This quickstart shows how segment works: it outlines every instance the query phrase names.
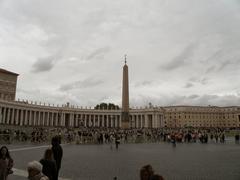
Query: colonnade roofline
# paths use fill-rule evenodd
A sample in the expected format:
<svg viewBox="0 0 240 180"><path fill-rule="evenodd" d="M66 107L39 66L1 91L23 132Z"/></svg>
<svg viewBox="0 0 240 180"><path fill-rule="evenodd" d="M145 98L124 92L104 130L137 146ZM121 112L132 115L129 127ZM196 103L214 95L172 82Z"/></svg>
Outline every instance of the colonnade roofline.
<svg viewBox="0 0 240 180"><path fill-rule="evenodd" d="M44 109L51 109L60 110L58 109L69 111L89 111L102 112L100 111L108 112L106 111L114 112L114 111L118 112L122 110L121 108L117 110L118 109L94 109L94 107L86 106L85 107L81 106L71 105L68 103L60 105L58 104L53 104L41 102L24 100L11 101L5 100L0 99L0 102L14 105L24 107L30 107ZM181 105L177 105L175 106L146 106L144 107L140 106L130 107L129 110L130 112L139 111L162 111L160 110L164 111L168 109L181 108L188 108L190 111L192 107L193 109L191 110L197 110L194 108L211 109L221 110L228 109L235 109L240 110L240 106L201 106ZM175 109L178 110L180 109Z"/></svg>

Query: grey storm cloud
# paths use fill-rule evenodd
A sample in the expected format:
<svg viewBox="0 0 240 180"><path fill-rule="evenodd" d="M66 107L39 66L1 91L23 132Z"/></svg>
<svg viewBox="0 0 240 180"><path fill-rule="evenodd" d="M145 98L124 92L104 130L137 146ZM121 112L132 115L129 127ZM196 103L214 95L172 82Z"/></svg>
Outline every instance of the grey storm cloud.
<svg viewBox="0 0 240 180"><path fill-rule="evenodd" d="M96 50L89 54L86 58L88 60L90 60L100 56L100 57L104 56L104 54L109 52L110 51L110 47L105 47L97 49Z"/></svg>
<svg viewBox="0 0 240 180"><path fill-rule="evenodd" d="M217 72L219 72L226 69L227 68L232 67L234 68L239 67L240 63L239 57L240 59L240 53L236 52L231 52L234 51L230 48L228 49L223 49L219 50L214 53L208 58L204 61L202 62L207 66L208 63L211 63L209 67L207 68L206 73L207 74Z"/></svg>
<svg viewBox="0 0 240 180"><path fill-rule="evenodd" d="M82 81L75 81L75 82L63 85L59 88L62 91L67 91L75 89L79 89L83 88L83 89L85 88L94 87L103 83L103 81L102 80L98 80L93 78L88 78Z"/></svg>
<svg viewBox="0 0 240 180"><path fill-rule="evenodd" d="M175 0L169 1L165 0L145 1L134 0L112 1L107 0L77 1L54 0L44 3L40 0L30 1L23 1L0 0L0 46L1 50L0 57L1 67L18 72L21 79L17 86L29 91L34 87L32 92L17 90L17 98L38 100L51 99L51 103L64 103L68 101L72 101L82 105L98 104L102 97L112 98L116 102L121 102L121 86L117 90L116 85L121 85L123 57L126 52L128 56L130 91L130 104L135 106L147 104L151 102L156 105L175 105L179 104L198 105L221 105L221 98L223 104L233 105L239 103L239 96L232 96L228 94L239 92L240 62L240 34L239 11L240 7L239 0L224 0L220 1L212 0L195 1L187 0L183 1ZM195 77L190 81L191 76Z"/></svg>
<svg viewBox="0 0 240 180"><path fill-rule="evenodd" d="M206 74L208 74L215 71L216 67L217 66L212 66L208 68L207 67Z"/></svg>
<svg viewBox="0 0 240 180"><path fill-rule="evenodd" d="M166 64L162 66L161 65L161 69L169 70L173 70L178 68L184 66L190 62L188 61L193 59L189 59L193 57L195 49L197 48L197 44L196 43L192 43L188 45L188 46L184 48L182 52L174 58L173 59L173 60Z"/></svg>
<svg viewBox="0 0 240 180"><path fill-rule="evenodd" d="M194 86L194 84L189 82L183 87L188 88L190 88Z"/></svg>
<svg viewBox="0 0 240 180"><path fill-rule="evenodd" d="M54 67L55 63L54 59L52 58L54 57L49 56L51 57L43 58L39 58L32 66L32 71L37 73L40 72L44 72L49 71Z"/></svg>

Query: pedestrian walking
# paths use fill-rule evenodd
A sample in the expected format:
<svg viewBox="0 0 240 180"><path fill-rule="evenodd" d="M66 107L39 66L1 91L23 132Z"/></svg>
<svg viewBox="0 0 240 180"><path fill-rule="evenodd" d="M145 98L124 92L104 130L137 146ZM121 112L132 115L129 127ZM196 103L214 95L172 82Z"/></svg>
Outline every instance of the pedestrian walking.
<svg viewBox="0 0 240 180"><path fill-rule="evenodd" d="M40 160L40 164L41 163L43 167L42 171L44 175L45 174L49 179L50 180L56 180L58 179L57 172L57 168L56 163L53 157L53 153L51 149L47 149L44 154L44 155L43 159Z"/></svg>
<svg viewBox="0 0 240 180"><path fill-rule="evenodd" d="M120 143L120 138L116 133L115 142L116 148L117 150Z"/></svg>
<svg viewBox="0 0 240 180"><path fill-rule="evenodd" d="M61 145L60 146L60 141L59 137L56 136L52 138L52 150L54 159L56 163L57 169L57 178L59 175L59 171L61 167L61 162L63 154L63 151Z"/></svg>
<svg viewBox="0 0 240 180"><path fill-rule="evenodd" d="M6 146L2 146L0 150L0 180L7 180L8 175L13 173L12 169L13 165L13 160L10 155L7 147Z"/></svg>

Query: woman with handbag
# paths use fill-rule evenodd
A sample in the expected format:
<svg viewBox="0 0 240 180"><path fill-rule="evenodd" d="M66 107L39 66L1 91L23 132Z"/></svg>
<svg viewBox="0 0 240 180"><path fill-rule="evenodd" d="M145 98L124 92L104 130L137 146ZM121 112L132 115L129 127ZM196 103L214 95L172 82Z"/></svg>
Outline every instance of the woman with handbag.
<svg viewBox="0 0 240 180"><path fill-rule="evenodd" d="M13 173L12 169L13 165L13 161L10 155L7 147L6 146L2 146L0 149L0 179L3 180L7 180L7 177L8 175Z"/></svg>

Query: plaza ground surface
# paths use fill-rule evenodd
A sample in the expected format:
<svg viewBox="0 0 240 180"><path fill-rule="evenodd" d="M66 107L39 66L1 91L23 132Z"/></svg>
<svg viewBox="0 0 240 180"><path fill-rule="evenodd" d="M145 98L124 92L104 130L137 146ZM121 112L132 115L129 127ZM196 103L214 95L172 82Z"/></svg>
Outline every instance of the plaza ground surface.
<svg viewBox="0 0 240 180"><path fill-rule="evenodd" d="M186 180L190 179L197 180L207 179L212 180L219 180L223 179L232 180L240 180L240 145L228 141L227 143L223 144L211 142L207 144L194 143L188 144L177 144L176 148L167 143L133 144L121 144L118 150L110 148L110 145L63 145L64 156L62 163L62 168L60 172L61 177L74 180L111 180L116 176L118 180L139 180L139 170L143 165L150 164L152 165L156 173L161 174L167 180ZM8 145L15 163L14 167L18 170L25 170L28 162L34 160L40 160L46 148L46 146L37 147L32 145ZM22 180L27 178L16 175L11 175L8 180Z"/></svg>

